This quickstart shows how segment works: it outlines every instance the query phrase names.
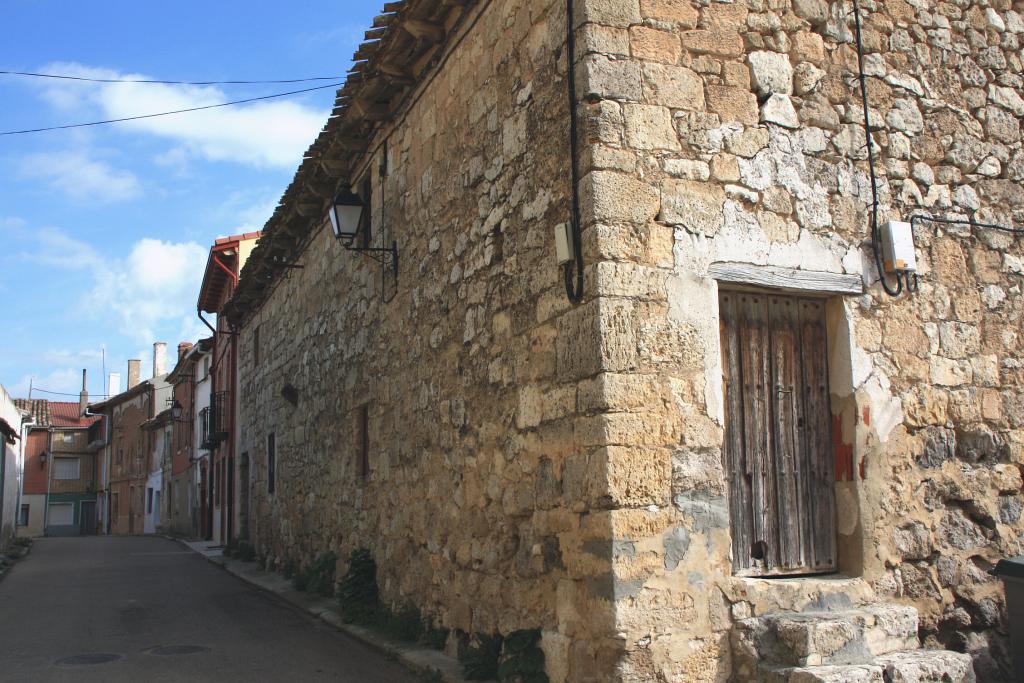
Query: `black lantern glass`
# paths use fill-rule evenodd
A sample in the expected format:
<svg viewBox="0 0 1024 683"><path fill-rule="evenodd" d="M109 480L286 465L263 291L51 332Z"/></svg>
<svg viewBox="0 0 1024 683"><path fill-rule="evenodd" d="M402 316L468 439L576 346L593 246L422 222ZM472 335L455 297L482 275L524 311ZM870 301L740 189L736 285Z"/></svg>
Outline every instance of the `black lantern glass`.
<svg viewBox="0 0 1024 683"><path fill-rule="evenodd" d="M329 215L335 237L341 241L345 247L351 246L357 235L361 225L363 210L363 203L361 199L347 188L343 188L336 196L330 208Z"/></svg>

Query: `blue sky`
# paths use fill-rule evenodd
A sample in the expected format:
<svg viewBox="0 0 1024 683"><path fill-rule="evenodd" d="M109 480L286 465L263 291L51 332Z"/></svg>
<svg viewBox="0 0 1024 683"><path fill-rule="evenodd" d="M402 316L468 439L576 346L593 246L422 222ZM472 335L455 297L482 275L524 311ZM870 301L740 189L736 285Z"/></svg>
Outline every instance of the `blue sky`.
<svg viewBox="0 0 1024 683"><path fill-rule="evenodd" d="M26 396L30 376L37 387L57 392L78 392L82 367L89 369L91 394L104 394L101 348L105 350L107 372L126 373L126 359L141 358L147 378L154 340L167 342L171 357L179 341L195 341L206 330L195 316L196 295L209 246L216 237L261 228L293 175L303 153L327 118L335 92L330 89L295 97L135 122L0 138L0 305L4 314L0 337L0 382L15 396ZM154 3L117 1L74 3L51 0L2 0L5 31L0 70L60 73L103 78L141 78L194 81L283 79L345 74L353 52L384 0L305 1L300 3L204 2ZM115 118L239 99L318 85L178 86L132 84L101 85L0 75L0 130L5 131Z"/></svg>

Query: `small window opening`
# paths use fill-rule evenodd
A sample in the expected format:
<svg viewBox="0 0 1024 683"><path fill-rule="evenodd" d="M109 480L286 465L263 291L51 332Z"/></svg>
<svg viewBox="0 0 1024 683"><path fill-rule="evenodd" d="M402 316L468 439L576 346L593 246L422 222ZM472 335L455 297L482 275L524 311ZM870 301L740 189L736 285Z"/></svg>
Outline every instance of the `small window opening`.
<svg viewBox="0 0 1024 683"><path fill-rule="evenodd" d="M267 438L267 470L268 472L267 487L268 494L274 494L276 486L276 439L274 433L270 433Z"/></svg>

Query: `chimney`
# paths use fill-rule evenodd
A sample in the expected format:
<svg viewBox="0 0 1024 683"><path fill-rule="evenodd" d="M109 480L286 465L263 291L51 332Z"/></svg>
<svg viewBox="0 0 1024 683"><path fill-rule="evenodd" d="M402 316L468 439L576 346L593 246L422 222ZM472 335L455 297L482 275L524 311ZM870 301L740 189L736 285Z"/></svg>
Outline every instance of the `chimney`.
<svg viewBox="0 0 1024 683"><path fill-rule="evenodd" d="M127 390L130 390L140 383L140 374L141 360L136 359L128 360Z"/></svg>
<svg viewBox="0 0 1024 683"><path fill-rule="evenodd" d="M121 373L111 373L109 373L108 384L108 398L118 395L120 393Z"/></svg>
<svg viewBox="0 0 1024 683"><path fill-rule="evenodd" d="M153 379L167 374L166 363L166 343L162 342L157 342L153 344Z"/></svg>
<svg viewBox="0 0 1024 683"><path fill-rule="evenodd" d="M80 416L84 417L87 411L89 396L87 390L87 373L86 369L83 369L82 376L82 389L80 393L80 398L79 405L80 411Z"/></svg>
<svg viewBox="0 0 1024 683"><path fill-rule="evenodd" d="M178 362L180 363L183 359L193 347L193 344L188 342L181 342L178 346Z"/></svg>

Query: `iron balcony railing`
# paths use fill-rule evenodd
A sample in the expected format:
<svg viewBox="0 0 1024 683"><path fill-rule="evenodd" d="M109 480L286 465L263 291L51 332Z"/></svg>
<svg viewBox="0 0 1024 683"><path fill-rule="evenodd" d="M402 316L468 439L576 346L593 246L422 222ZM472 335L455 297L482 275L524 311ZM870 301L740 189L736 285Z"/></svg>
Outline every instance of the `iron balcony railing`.
<svg viewBox="0 0 1024 683"><path fill-rule="evenodd" d="M229 391L212 392L210 405L199 412L202 439L201 447L211 451L229 437L230 423L230 402Z"/></svg>

